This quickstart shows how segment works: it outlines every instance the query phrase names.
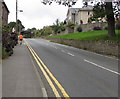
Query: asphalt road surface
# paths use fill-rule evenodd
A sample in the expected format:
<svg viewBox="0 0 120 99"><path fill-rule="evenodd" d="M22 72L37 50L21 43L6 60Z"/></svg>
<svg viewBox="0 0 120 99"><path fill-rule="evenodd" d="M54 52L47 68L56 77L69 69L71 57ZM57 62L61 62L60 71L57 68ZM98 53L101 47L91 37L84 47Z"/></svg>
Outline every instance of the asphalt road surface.
<svg viewBox="0 0 120 99"><path fill-rule="evenodd" d="M72 47L47 41L48 40L38 39L26 39L27 43L31 46L30 50L32 51L32 48L34 51L42 61L45 65L51 72L52 75L49 80L48 78L47 80L50 86L54 88L54 86L61 97L64 93L71 97L118 97L118 76L120 75L118 71L118 60L113 58L108 57L79 49ZM63 90L63 93L61 93L60 89ZM53 81L53 86L50 82L50 79L52 83ZM52 77L54 78L55 76L55 79L52 79ZM45 74L43 73L43 75L47 75ZM54 93L56 92L54 89Z"/></svg>

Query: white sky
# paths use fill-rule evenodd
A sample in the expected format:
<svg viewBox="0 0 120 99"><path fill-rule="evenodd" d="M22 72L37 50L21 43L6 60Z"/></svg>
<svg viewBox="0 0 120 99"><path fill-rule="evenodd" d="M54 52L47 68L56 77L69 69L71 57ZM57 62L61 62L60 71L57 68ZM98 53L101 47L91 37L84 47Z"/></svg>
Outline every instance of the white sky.
<svg viewBox="0 0 120 99"><path fill-rule="evenodd" d="M19 12L18 15L18 19L20 19L21 20L23 25L24 25L26 29L28 28L32 28L34 27L38 29L40 29L44 26L49 25L51 25L56 22L54 21L58 18L60 21L64 21L65 20L68 8L63 5L58 5L57 3L53 3L50 5L45 5L41 3L41 0L18 0L18 8L19 10L23 10L23 12ZM15 21L16 19L16 0L4 0L10 12L8 22ZM82 0L78 0L78 1L75 6L72 7L77 8L83 7L82 6Z"/></svg>

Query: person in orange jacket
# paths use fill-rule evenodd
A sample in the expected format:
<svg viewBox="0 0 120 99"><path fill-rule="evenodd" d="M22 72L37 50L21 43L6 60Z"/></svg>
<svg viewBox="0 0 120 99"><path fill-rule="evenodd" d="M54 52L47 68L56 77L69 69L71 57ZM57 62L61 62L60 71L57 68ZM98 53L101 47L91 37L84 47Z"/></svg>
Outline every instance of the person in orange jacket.
<svg viewBox="0 0 120 99"><path fill-rule="evenodd" d="M23 36L24 35L19 35L20 45L22 44Z"/></svg>

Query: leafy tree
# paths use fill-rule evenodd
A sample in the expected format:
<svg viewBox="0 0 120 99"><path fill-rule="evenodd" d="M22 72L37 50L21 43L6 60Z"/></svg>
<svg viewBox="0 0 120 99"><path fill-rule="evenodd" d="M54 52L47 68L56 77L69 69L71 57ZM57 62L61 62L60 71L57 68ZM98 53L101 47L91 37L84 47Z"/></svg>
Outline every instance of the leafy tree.
<svg viewBox="0 0 120 99"><path fill-rule="evenodd" d="M31 32L33 30L29 28L26 30Z"/></svg>
<svg viewBox="0 0 120 99"><path fill-rule="evenodd" d="M34 26L31 30L33 31L37 30Z"/></svg>
<svg viewBox="0 0 120 99"><path fill-rule="evenodd" d="M117 6L118 6L117 2L98 2L98 3L94 5L93 11L93 15L90 19L93 21L99 21L106 17L108 24L108 36L111 37L115 36L116 35L115 32L115 17L113 16L118 16L119 12L118 14L118 10L119 10Z"/></svg>
<svg viewBox="0 0 120 99"><path fill-rule="evenodd" d="M22 30L24 28L26 28L21 24L23 23L19 20L17 20L18 26L17 25L17 30L18 32ZM16 28L16 22L10 22L8 25L10 32L12 32L12 29L15 28Z"/></svg>
<svg viewBox="0 0 120 99"><path fill-rule="evenodd" d="M34 34L34 37L39 37L40 35L40 30L36 30Z"/></svg>
<svg viewBox="0 0 120 99"><path fill-rule="evenodd" d="M110 2L104 2L109 0L103 0L105 1L102 0L100 1L98 1L95 7L99 6L98 9L100 10L99 8L100 6L101 10L105 10L103 11L105 12L101 12L100 16L97 12L98 16L104 17L105 15L107 17L108 27L108 36L111 37L116 36L115 31L115 21L114 14L113 10L114 12L112 1L110 0ZM77 1L78 0L43 0L42 3L46 5L46 4L50 4L49 5L53 2L55 2L59 4L66 5L64 6L72 7L72 5L75 5ZM88 2L85 1L95 1L93 0L82 0L85 6L86 5L87 7ZM116 6L118 9L117 5L118 6L120 6L120 1L116 1L115 3L116 3L117 6Z"/></svg>
<svg viewBox="0 0 120 99"><path fill-rule="evenodd" d="M65 22L61 22L60 25L60 29L61 31L65 31L66 27L67 26L63 23Z"/></svg>
<svg viewBox="0 0 120 99"><path fill-rule="evenodd" d="M53 23L52 27L54 34L60 33L60 23L59 19L56 19L55 23Z"/></svg>
<svg viewBox="0 0 120 99"><path fill-rule="evenodd" d="M46 36L52 34L52 27L50 26L44 26L46 27L42 27L44 28L39 31L42 33L39 33L43 36Z"/></svg>
<svg viewBox="0 0 120 99"><path fill-rule="evenodd" d="M72 29L74 29L75 25L75 24L70 21L68 21L67 26L68 27Z"/></svg>
<svg viewBox="0 0 120 99"><path fill-rule="evenodd" d="M65 26L64 22L60 22L59 19L56 19L56 22L51 26L54 32L54 34L60 33L61 31L65 31L66 25Z"/></svg>
<svg viewBox="0 0 120 99"><path fill-rule="evenodd" d="M12 29L16 27L16 22L10 22L8 25L10 29L11 32L12 30Z"/></svg>

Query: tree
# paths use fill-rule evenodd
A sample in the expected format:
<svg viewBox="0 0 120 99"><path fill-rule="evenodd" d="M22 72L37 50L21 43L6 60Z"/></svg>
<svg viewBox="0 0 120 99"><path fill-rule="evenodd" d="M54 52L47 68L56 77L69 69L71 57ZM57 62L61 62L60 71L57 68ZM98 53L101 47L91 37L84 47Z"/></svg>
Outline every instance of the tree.
<svg viewBox="0 0 120 99"><path fill-rule="evenodd" d="M47 36L51 34L52 34L52 27L50 26L44 26L43 29L40 30L40 35L43 36Z"/></svg>
<svg viewBox="0 0 120 99"><path fill-rule="evenodd" d="M106 17L108 24L108 36L111 37L116 36L115 31L115 14L117 17L118 13L118 9L114 9L117 7L116 2L98 2L98 3L94 5L93 11L93 15L90 19L94 21L99 21L99 19L102 19Z"/></svg>
<svg viewBox="0 0 120 99"><path fill-rule="evenodd" d="M101 5L104 7L105 13L106 18L107 16L108 28L108 36L111 37L116 36L115 33L115 20L114 16L113 7L112 0L109 1L111 2L104 2L109 0L102 0L98 2L97 1L97 5L103 4ZM66 6L71 7L71 6L76 4L77 0L43 0L42 3L46 5L46 4L50 4L49 5L53 2L55 2L59 4L65 5ZM92 1L95 1L93 0L83 0L84 5L87 6L88 2L85 1L91 1L93 3ZM120 1L116 1L118 6L119 4L120 6Z"/></svg>
<svg viewBox="0 0 120 99"><path fill-rule="evenodd" d="M60 33L60 23L59 19L56 19L55 23L53 23L52 28L54 32L54 34Z"/></svg>
<svg viewBox="0 0 120 99"><path fill-rule="evenodd" d="M12 30L12 29L16 27L16 22L10 22L8 25L10 29L11 32Z"/></svg>
<svg viewBox="0 0 120 99"><path fill-rule="evenodd" d="M17 31L19 31L19 33L22 29L26 28L21 24L23 23L19 20L17 20L18 26L17 27ZM8 25L10 32L12 32L12 29L16 27L16 22L10 22Z"/></svg>
<svg viewBox="0 0 120 99"><path fill-rule="evenodd" d="M34 26L31 30L33 31L37 30Z"/></svg>

